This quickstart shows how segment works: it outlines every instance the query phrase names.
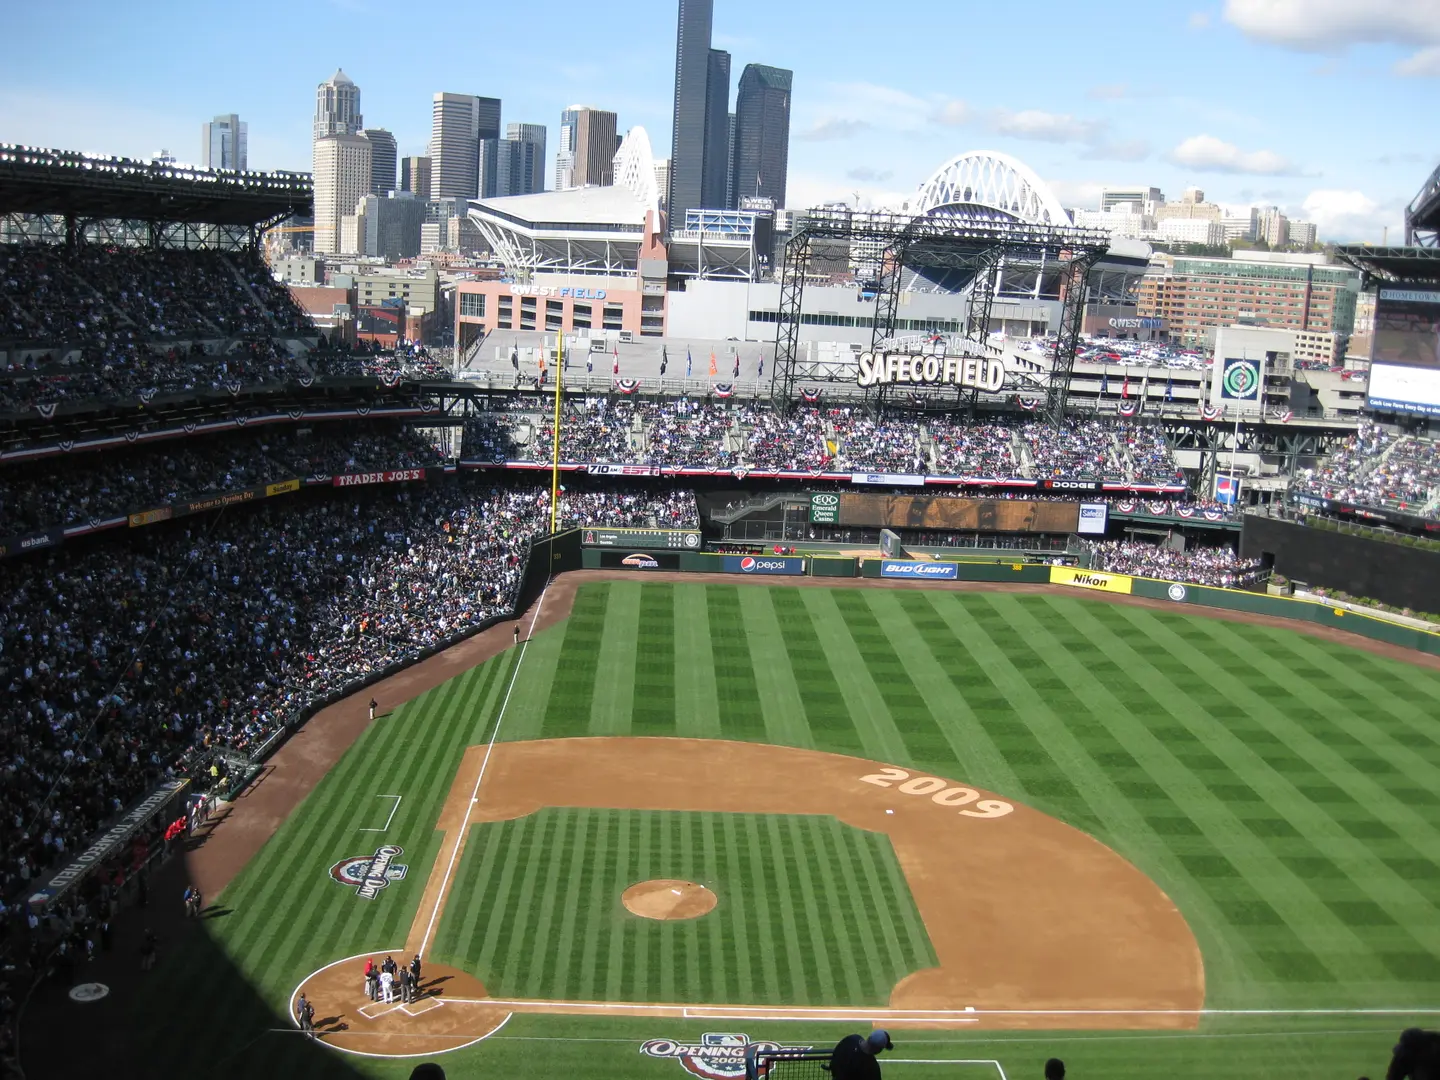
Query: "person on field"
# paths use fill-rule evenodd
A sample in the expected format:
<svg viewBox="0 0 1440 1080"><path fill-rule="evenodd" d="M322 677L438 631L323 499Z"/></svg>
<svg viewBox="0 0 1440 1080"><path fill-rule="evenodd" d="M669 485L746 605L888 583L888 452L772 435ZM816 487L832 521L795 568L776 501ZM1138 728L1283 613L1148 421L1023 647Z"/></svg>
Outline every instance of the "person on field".
<svg viewBox="0 0 1440 1080"><path fill-rule="evenodd" d="M417 999L420 995L421 976L422 966L420 955L418 953L413 956L409 966L413 982L415 995Z"/></svg>
<svg viewBox="0 0 1440 1080"><path fill-rule="evenodd" d="M313 1007L302 992L296 1003L296 1018L301 1030L311 1039L315 1038L313 1019L314 1013Z"/></svg>
<svg viewBox="0 0 1440 1080"><path fill-rule="evenodd" d="M373 698L369 701L369 719L373 721L379 703Z"/></svg>
<svg viewBox="0 0 1440 1080"><path fill-rule="evenodd" d="M1057 1058L1050 1058L1045 1062L1044 1069L1044 1076L1045 1080L1064 1080L1066 1074L1066 1070L1063 1061Z"/></svg>
<svg viewBox="0 0 1440 1080"><path fill-rule="evenodd" d="M1398 1044L1393 1048L1392 1059L1386 1074L1386 1080L1440 1080L1440 1032L1411 1028L1402 1032Z"/></svg>
<svg viewBox="0 0 1440 1080"><path fill-rule="evenodd" d="M518 619L514 624L513 629L513 641L515 645L519 645L520 629Z"/></svg>
<svg viewBox="0 0 1440 1080"><path fill-rule="evenodd" d="M373 958L367 958L364 970L364 979L365 993L372 1001L376 1000L378 989L378 971L374 962Z"/></svg>
<svg viewBox="0 0 1440 1080"><path fill-rule="evenodd" d="M385 1003L394 1003L394 977L389 970L382 970L380 976L381 1000Z"/></svg>
<svg viewBox="0 0 1440 1080"><path fill-rule="evenodd" d="M878 1029L866 1036L851 1034L840 1040L834 1048L828 1068L834 1080L881 1080L881 1071L877 1056L883 1051L893 1049L893 1045L887 1031Z"/></svg>

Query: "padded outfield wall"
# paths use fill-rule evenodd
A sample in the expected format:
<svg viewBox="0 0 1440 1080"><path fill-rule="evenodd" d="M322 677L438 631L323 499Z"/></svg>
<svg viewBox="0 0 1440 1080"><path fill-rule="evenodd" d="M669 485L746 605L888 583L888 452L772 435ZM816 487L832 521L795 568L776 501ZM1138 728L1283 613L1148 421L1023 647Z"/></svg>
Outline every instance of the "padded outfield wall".
<svg viewBox="0 0 1440 1080"><path fill-rule="evenodd" d="M1393 606L1440 613L1440 553L1249 513L1245 517L1241 540L1242 558L1273 562L1274 571L1309 585L1341 590L1353 596L1371 598Z"/></svg>

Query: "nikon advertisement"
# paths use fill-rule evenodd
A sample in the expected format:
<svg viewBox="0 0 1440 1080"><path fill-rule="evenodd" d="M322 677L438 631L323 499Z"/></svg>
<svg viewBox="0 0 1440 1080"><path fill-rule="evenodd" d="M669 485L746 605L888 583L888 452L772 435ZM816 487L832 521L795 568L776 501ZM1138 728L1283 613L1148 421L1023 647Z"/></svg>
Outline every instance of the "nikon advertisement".
<svg viewBox="0 0 1440 1080"><path fill-rule="evenodd" d="M995 393L1004 385L1005 365L998 359L962 356L864 352L858 356L858 385L863 388L900 383L920 386L951 385Z"/></svg>

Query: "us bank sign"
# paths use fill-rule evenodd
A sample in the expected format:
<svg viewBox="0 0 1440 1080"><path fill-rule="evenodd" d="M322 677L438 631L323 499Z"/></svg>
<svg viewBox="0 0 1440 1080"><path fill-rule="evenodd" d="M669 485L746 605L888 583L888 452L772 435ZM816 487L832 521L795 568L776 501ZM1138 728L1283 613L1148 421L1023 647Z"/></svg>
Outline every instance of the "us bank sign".
<svg viewBox="0 0 1440 1080"><path fill-rule="evenodd" d="M1005 367L999 359L896 353L866 353L858 355L858 385L865 388L888 384L937 385L953 385L965 388L996 392L1004 385Z"/></svg>

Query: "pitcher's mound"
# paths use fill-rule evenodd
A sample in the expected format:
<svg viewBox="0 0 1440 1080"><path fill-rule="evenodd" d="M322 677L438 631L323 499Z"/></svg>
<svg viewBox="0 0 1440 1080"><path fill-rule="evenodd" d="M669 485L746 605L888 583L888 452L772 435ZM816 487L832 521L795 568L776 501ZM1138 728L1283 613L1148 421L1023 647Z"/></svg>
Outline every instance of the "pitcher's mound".
<svg viewBox="0 0 1440 1080"><path fill-rule="evenodd" d="M622 895L622 902L629 911L638 916L659 920L681 920L698 918L712 911L718 902L715 894L704 886L692 882L670 879L653 879L630 886Z"/></svg>

